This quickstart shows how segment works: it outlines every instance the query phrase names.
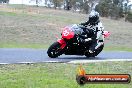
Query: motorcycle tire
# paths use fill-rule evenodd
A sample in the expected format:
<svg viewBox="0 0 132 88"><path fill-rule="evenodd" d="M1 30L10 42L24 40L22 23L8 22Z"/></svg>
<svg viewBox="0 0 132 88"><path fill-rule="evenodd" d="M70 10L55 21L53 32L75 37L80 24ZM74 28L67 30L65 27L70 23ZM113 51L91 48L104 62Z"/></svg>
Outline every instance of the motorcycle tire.
<svg viewBox="0 0 132 88"><path fill-rule="evenodd" d="M97 49L96 48L95 55L96 56L103 50L104 46L104 44L102 45Z"/></svg>
<svg viewBox="0 0 132 88"><path fill-rule="evenodd" d="M86 53L85 56L89 58L90 57L94 57L98 55L103 49L104 48L104 44L102 45L97 49L96 48L95 52L90 54L91 53Z"/></svg>
<svg viewBox="0 0 132 88"><path fill-rule="evenodd" d="M62 54L62 49L59 47L61 47L60 43L56 42L54 42L48 49L47 53L50 58L56 58Z"/></svg>

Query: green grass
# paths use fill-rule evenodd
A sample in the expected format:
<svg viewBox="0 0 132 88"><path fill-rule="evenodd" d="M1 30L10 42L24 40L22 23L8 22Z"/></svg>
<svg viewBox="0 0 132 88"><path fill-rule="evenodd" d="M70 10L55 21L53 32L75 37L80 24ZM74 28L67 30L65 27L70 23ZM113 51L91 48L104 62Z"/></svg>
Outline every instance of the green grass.
<svg viewBox="0 0 132 88"><path fill-rule="evenodd" d="M0 15L9 16L14 16L23 17L24 15L24 17L28 16L32 17L36 19L44 19L48 21L55 21L59 22L57 21L71 24L74 23L79 23L79 20L77 19L72 20L71 18L68 18L62 15L57 16L59 15L55 15L49 14L51 15L47 14L39 14L35 15L37 14L32 14L25 12L21 13L11 12L0 11Z"/></svg>
<svg viewBox="0 0 132 88"><path fill-rule="evenodd" d="M4 65L0 65L0 87L3 88L131 88L132 84L132 83L128 84L87 84L83 86L79 86L76 82L75 78L77 73L77 69L79 65L80 64L74 64L56 63L40 63L38 64L16 64ZM131 71L132 69L132 62L107 62L103 63L103 62L101 63L93 63L83 64L83 68L85 69L87 74L128 74L132 75Z"/></svg>
<svg viewBox="0 0 132 88"><path fill-rule="evenodd" d="M25 44L11 43L0 43L0 48L28 48L41 49L46 49L51 45L45 44ZM132 48L123 47L115 46L113 47L104 47L104 51L125 51L132 52Z"/></svg>
<svg viewBox="0 0 132 88"><path fill-rule="evenodd" d="M0 48L28 48L41 49L46 49L50 46L49 45L43 44L23 44L25 43L22 44L18 43L20 44L16 43L0 43Z"/></svg>
<svg viewBox="0 0 132 88"><path fill-rule="evenodd" d="M103 48L105 49L103 50L108 51L125 51L132 52L132 48L131 47L119 46L108 46Z"/></svg>
<svg viewBox="0 0 132 88"><path fill-rule="evenodd" d="M8 7L13 8L22 9L28 7L26 5L20 4L8 4Z"/></svg>
<svg viewBox="0 0 132 88"><path fill-rule="evenodd" d="M11 16L17 16L17 14L13 12L6 12L0 11L0 15Z"/></svg>

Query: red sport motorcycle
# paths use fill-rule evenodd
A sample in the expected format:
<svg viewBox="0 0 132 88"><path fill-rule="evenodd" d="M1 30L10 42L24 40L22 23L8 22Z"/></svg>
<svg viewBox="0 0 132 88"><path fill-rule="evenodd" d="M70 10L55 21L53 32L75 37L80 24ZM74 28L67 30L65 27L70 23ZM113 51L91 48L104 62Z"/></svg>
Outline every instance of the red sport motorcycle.
<svg viewBox="0 0 132 88"><path fill-rule="evenodd" d="M68 55L85 55L87 57L93 57L97 56L103 49L104 45L103 43L99 48L96 49L94 53L89 53L88 50L89 52L89 47L91 43L90 42L86 44L85 43L81 43L80 44L79 39L84 31L83 30L83 29L76 24L72 24L74 25L71 25L64 27L62 32L61 34L62 38L57 40L57 41L52 44L48 49L47 53L49 57L54 58L55 58L63 54ZM107 31L105 31L103 32L104 38L105 38L109 36L111 34Z"/></svg>

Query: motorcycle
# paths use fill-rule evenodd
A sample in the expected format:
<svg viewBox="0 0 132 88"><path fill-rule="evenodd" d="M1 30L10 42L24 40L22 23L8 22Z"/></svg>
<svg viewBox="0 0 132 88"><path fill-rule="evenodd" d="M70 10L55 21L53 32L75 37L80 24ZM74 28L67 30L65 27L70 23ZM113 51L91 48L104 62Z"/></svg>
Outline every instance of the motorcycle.
<svg viewBox="0 0 132 88"><path fill-rule="evenodd" d="M87 57L94 57L98 55L103 49L104 45L104 43L98 48L96 49L94 53L89 53L88 50L89 52L89 47L91 43L89 43L85 44L80 42L79 39L81 38L83 31L84 33L83 28L79 27L80 26L76 24L72 24L74 25L71 25L64 27L62 32L61 35L62 36L61 39L59 39L51 45L48 49L47 53L50 58L56 58L61 55L63 54L68 55L85 55ZM103 32L104 38L105 38L109 36L111 34L107 31L105 31Z"/></svg>

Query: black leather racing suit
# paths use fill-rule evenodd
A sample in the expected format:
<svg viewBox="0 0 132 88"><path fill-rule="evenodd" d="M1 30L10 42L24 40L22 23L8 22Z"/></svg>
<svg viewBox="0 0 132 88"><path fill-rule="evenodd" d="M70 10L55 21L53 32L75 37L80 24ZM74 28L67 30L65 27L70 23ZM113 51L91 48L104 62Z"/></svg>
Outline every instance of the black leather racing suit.
<svg viewBox="0 0 132 88"><path fill-rule="evenodd" d="M95 22L97 23L92 24L88 21L84 22L86 23L82 23L79 25L88 26L85 28L83 28L84 32L84 35L86 32L86 35L89 35L85 37L84 40L84 42L86 38L91 38L92 39L91 42L91 47L90 45L89 50L94 51L95 51L96 47L98 44L98 40L102 41L103 43L104 39L102 35L103 31L103 27L101 22L99 21Z"/></svg>

